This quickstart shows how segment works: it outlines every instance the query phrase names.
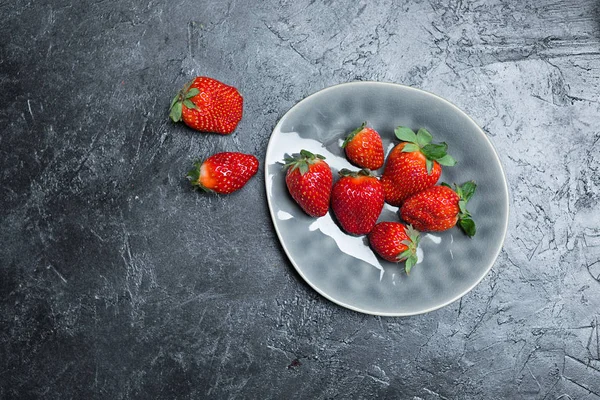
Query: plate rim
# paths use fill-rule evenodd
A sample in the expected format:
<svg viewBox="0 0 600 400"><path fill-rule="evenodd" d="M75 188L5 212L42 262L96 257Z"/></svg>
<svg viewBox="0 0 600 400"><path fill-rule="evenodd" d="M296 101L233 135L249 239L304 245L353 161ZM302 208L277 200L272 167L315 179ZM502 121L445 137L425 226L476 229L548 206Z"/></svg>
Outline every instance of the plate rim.
<svg viewBox="0 0 600 400"><path fill-rule="evenodd" d="M447 306L460 299L473 290L490 272L503 248L507 234L510 214L510 193L505 171L495 147L484 131L467 113L451 102L429 91L393 82L371 81L350 81L329 86L321 89L305 97L296 103L281 116L271 132L265 155L265 167L264 171L266 196L272 223L284 252L296 271L311 288L328 300L342 307L368 315L391 317L404 317L425 314ZM306 277L289 252L276 223L272 205L272 200L269 194L269 169L266 162L271 150L273 134L278 131L283 122L290 112L313 97L343 86L360 86L362 85L371 85L390 86L427 95L445 103L457 112L469 120L489 145L500 168L505 195L506 213L504 218L503 233L496 250L493 259L479 278L463 291L451 299L438 305L414 312L382 312L366 310L333 298L318 287Z"/></svg>

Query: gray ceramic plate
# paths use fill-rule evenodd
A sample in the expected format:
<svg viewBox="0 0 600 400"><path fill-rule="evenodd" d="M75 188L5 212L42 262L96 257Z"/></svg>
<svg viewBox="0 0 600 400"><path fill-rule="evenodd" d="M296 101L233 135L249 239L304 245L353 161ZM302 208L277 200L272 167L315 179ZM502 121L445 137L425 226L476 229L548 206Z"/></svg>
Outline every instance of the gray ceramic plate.
<svg viewBox="0 0 600 400"><path fill-rule="evenodd" d="M353 310L374 315L403 316L425 313L449 304L466 294L487 274L500 252L507 228L508 216L508 192L506 180L496 152L485 134L470 117L449 102L428 92L396 84L372 82L353 82L324 89L304 99L287 112L274 129L266 153L266 186L268 201L275 228L284 250L301 277L320 294L338 304ZM416 129L423 127L431 132L436 142L446 141L450 152L459 163L453 167L445 167L440 182L459 183L473 179L478 183L477 192L468 205L479 230L471 240L457 228L441 233L423 235L420 246L420 261L407 276L403 271L404 265L385 262L372 252L365 237L350 236L342 232L329 213L318 219L307 216L290 197L287 191L282 161L284 157L304 149L324 155L336 178L340 168L358 169L347 163L340 145L347 134L365 121L381 134L387 154L398 141L394 138L394 129L401 124ZM386 206L379 220L398 220L397 208Z"/></svg>

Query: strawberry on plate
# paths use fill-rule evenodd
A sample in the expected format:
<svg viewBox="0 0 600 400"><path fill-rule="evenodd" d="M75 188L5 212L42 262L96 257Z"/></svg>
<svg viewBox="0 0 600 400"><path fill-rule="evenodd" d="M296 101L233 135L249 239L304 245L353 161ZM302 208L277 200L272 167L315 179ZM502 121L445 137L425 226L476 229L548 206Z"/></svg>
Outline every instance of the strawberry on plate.
<svg viewBox="0 0 600 400"><path fill-rule="evenodd" d="M400 210L400 215L403 220L412 225L420 231L445 231L457 225L470 237L474 236L476 232L475 224L469 212L466 208L467 203L471 198L476 190L476 186L475 182L469 181L460 186L455 185L454 191L449 185L443 184L438 186L434 186L412 196L405 201Z"/></svg>
<svg viewBox="0 0 600 400"><path fill-rule="evenodd" d="M400 126L395 131L396 137L403 141L394 147L388 156L381 180L385 193L386 202L395 206L400 206L404 200L410 196L436 184L440 177L442 169L440 165L453 166L456 162L447 152L447 143L432 144L432 135L425 129L421 129L416 133L409 128Z"/></svg>
<svg viewBox="0 0 600 400"><path fill-rule="evenodd" d="M364 169L357 172L353 172L347 169L343 169L339 171L341 178L334 184L331 196L331 201L332 209L343 230L350 234L357 235L368 234L374 227L384 205L384 195L382 186L378 179L372 175L370 170Z"/></svg>
<svg viewBox="0 0 600 400"><path fill-rule="evenodd" d="M253 155L236 152L221 152L213 155L202 161L198 161L194 164L194 168L188 172L187 176L193 185L209 192L214 192L222 194L228 194L240 189L257 173L259 163L257 158Z"/></svg>
<svg viewBox="0 0 600 400"><path fill-rule="evenodd" d="M196 77L185 85L183 89L172 100L170 108L170 118L175 122L183 121L189 127L199 131L223 134L229 134L233 132L241 119L243 110L243 99L237 89L212 78L206 77Z"/></svg>
<svg viewBox="0 0 600 400"><path fill-rule="evenodd" d="M329 166L322 155L312 153L303 149L300 153L292 157L285 158L286 178L286 183L289 193L296 202L309 216L316 217L324 216L328 211L333 180L333 176Z"/></svg>
<svg viewBox="0 0 600 400"><path fill-rule="evenodd" d="M348 135L342 145L345 150L346 156L351 163L361 168L367 168L371 170L376 170L382 167L384 162L384 151L381 137L374 129L367 127L365 122Z"/></svg>
<svg viewBox="0 0 600 400"><path fill-rule="evenodd" d="M399 262L406 261L405 266L406 273L409 274L412 268L418 262L417 253L417 249L420 237L419 232L411 226L406 226L399 222L379 222L372 230L369 234L369 242L373 250L380 256L386 260L392 262Z"/></svg>

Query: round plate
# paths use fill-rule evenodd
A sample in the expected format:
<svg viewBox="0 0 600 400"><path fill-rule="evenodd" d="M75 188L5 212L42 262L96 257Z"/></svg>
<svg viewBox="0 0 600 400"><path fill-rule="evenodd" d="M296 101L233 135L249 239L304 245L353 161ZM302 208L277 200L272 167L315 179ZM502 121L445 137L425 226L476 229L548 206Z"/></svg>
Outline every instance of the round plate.
<svg viewBox="0 0 600 400"><path fill-rule="evenodd" d="M508 190L503 170L495 150L485 134L470 117L451 103L433 94L397 84L373 82L352 82L324 89L304 99L287 112L274 129L266 153L266 188L270 212L281 244L300 276L321 295L346 308L373 315L404 316L429 312L455 301L471 290L489 272L501 249L508 224ZM358 169L346 160L341 144L345 136L365 121L381 134L387 154L398 141L394 135L394 129L401 125L414 129L425 128L432 134L435 142L447 142L450 154L459 162L453 167L444 167L440 182L461 184L469 180L476 180L478 187L468 206L477 226L477 234L470 239L457 228L440 233L423 234L419 246L419 262L407 276L403 264L390 263L376 256L369 247L367 237L344 234L331 216L331 211L322 218L312 218L305 214L289 195L285 182L284 157L305 149L325 156L336 178L340 168ZM379 220L399 221L397 208L386 205Z"/></svg>

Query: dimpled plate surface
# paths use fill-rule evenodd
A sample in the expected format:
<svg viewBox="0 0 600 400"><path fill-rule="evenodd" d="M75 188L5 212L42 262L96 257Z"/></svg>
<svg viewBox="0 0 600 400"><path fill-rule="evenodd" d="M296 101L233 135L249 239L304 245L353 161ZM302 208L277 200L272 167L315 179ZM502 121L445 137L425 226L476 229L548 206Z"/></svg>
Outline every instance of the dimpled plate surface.
<svg viewBox="0 0 600 400"><path fill-rule="evenodd" d="M491 142L473 120L451 103L433 94L398 84L374 82L352 82L326 88L300 101L281 118L272 133L266 153L265 174L268 203L275 228L284 250L301 277L320 294L343 307L372 315L405 316L429 312L451 303L469 292L490 270L500 252L507 229L509 201L507 184L501 164ZM477 225L477 233L474 238L468 238L457 227L443 233L423 234L420 244L419 261L408 276L403 272L405 264L394 264L377 257L370 249L366 237L348 235L342 232L329 212L326 216L317 219L309 217L295 203L287 191L282 159L303 149L324 155L334 174L334 181L340 168L357 169L346 160L340 145L347 134L364 121L381 134L387 154L398 141L393 134L399 124L416 130L422 127L431 131L435 142L447 141L450 153L459 163L453 167L444 167L440 182L457 183L474 180L478 183L477 191L467 206ZM397 208L386 205L378 221L398 221Z"/></svg>

